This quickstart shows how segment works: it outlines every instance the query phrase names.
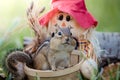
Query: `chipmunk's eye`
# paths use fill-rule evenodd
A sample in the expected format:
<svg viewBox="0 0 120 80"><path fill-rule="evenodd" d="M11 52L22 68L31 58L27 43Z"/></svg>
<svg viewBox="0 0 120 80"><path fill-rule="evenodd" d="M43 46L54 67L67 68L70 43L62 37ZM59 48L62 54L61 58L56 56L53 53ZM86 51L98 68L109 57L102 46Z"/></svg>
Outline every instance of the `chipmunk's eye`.
<svg viewBox="0 0 120 80"><path fill-rule="evenodd" d="M58 35L61 36L63 34L60 32L58 32Z"/></svg>
<svg viewBox="0 0 120 80"><path fill-rule="evenodd" d="M63 14L61 14L58 16L58 20L62 21L63 19Z"/></svg>
<svg viewBox="0 0 120 80"><path fill-rule="evenodd" d="M53 32L51 36L52 37L54 37L55 33Z"/></svg>
<svg viewBox="0 0 120 80"><path fill-rule="evenodd" d="M71 18L68 14L66 17L66 21L70 21L71 19Z"/></svg>

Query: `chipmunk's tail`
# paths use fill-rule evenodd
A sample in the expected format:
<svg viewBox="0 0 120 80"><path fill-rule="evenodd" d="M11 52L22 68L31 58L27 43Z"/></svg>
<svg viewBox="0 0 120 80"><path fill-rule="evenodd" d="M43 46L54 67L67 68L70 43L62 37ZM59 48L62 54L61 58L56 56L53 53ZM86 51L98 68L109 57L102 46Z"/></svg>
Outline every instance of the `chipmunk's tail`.
<svg viewBox="0 0 120 80"><path fill-rule="evenodd" d="M24 64L25 64L30 67L31 64L32 66L32 60L30 56L21 50L20 50L16 49L18 50L13 50L7 53L3 60L3 68L6 73L7 78L10 74L11 75L10 78L14 78L16 80L21 80L25 78L24 68Z"/></svg>

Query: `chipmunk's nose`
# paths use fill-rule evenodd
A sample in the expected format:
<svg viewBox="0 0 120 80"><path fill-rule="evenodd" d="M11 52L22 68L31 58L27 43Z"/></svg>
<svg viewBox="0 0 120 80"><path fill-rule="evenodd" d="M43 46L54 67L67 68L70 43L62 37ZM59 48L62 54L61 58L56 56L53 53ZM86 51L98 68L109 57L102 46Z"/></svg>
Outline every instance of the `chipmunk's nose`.
<svg viewBox="0 0 120 80"><path fill-rule="evenodd" d="M69 38L66 38L67 43L69 40Z"/></svg>
<svg viewBox="0 0 120 80"><path fill-rule="evenodd" d="M63 22L61 26L64 27L66 26L65 22Z"/></svg>

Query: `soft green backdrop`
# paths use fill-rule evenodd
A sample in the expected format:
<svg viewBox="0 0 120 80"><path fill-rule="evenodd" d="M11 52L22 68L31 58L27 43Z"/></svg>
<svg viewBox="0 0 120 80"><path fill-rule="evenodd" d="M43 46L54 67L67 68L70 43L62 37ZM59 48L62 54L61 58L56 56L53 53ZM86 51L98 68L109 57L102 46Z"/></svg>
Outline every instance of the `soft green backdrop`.
<svg viewBox="0 0 120 80"><path fill-rule="evenodd" d="M31 29L30 30L27 24L26 11L26 10L31 0L0 0L0 57L1 59L4 55L2 54L4 54L11 49L16 48L22 48L23 46L23 40L24 36L33 36ZM84 0L86 1L86 5L88 9L89 12L97 19L99 23L96 29L99 31L103 31L108 32L108 31L113 32L120 32L120 5L120 0ZM46 11L48 11L50 8L50 0L38 0L42 3L39 3L39 6L45 6L47 7Z"/></svg>

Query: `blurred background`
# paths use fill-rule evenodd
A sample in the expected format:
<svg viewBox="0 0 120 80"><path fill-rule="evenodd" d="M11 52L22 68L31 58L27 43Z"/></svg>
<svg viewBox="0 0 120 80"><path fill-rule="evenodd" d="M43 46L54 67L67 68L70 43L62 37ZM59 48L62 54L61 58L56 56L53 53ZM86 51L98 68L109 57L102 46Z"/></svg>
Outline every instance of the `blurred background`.
<svg viewBox="0 0 120 80"><path fill-rule="evenodd" d="M26 36L32 36L34 35L31 29L28 27L26 14L26 10L29 5L31 1L32 0L0 0L0 61L2 61L2 59L5 53L9 51L10 49L19 48L23 48L23 38ZM120 32L120 0L84 0L86 1L86 5L88 10L98 21L98 25L96 29L97 31L112 32ZM46 8L46 13L50 8L50 0L36 0L34 1L39 1L39 5L40 7L45 6Z"/></svg>

